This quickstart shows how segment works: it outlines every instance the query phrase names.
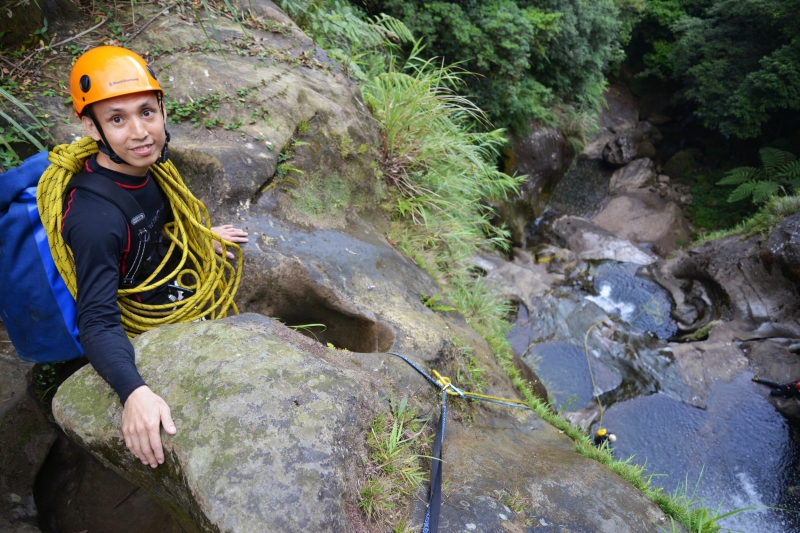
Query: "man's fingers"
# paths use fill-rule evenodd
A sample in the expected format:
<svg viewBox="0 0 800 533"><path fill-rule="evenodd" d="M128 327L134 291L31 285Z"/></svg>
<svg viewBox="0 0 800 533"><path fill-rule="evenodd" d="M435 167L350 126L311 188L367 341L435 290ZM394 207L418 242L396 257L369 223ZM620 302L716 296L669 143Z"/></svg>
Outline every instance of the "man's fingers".
<svg viewBox="0 0 800 533"><path fill-rule="evenodd" d="M163 452L161 448L159 431L160 423L156 422L155 424L148 424L140 430L138 437L142 452L141 458L144 464L148 464L152 467L158 466L157 455L160 451L163 463Z"/></svg>
<svg viewBox="0 0 800 533"><path fill-rule="evenodd" d="M161 411L161 423L168 434L172 435L176 434L177 430L175 426L174 422L171 416L171 411L168 405L164 404Z"/></svg>
<svg viewBox="0 0 800 533"><path fill-rule="evenodd" d="M141 456L141 451L138 440L135 435L131 433L130 429L123 428L123 434L126 446L137 459Z"/></svg>
<svg viewBox="0 0 800 533"><path fill-rule="evenodd" d="M163 464L164 460L163 449L160 434L160 424L155 430L148 433L149 439L149 443L153 452L153 456L155 463L151 461L150 466L154 468L159 464Z"/></svg>

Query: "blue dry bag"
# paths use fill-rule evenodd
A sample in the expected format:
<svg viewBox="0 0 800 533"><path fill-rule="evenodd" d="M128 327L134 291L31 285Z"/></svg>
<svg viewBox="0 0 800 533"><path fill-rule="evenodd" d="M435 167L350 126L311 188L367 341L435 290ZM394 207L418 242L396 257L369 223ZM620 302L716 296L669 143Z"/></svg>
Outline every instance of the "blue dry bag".
<svg viewBox="0 0 800 533"><path fill-rule="evenodd" d="M0 316L6 327L10 338L20 357L29 361L41 363L64 361L82 356L83 352L78 336L76 304L55 265L46 234L40 219L36 201L36 189L39 179L49 165L48 152L42 152L25 160L20 166L0 175Z"/></svg>

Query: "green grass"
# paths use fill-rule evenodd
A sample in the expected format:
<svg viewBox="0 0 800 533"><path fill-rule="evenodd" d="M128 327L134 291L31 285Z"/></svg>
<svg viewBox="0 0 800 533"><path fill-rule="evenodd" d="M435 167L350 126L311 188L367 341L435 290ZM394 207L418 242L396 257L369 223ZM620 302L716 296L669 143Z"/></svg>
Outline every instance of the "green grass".
<svg viewBox="0 0 800 533"><path fill-rule="evenodd" d="M21 161L19 154L12 148L11 143L31 143L39 152L47 150L40 140L44 141L51 138L44 123L22 102L13 94L13 90L0 87L0 118L4 119L7 125L0 127L0 165L5 169L19 165ZM32 125L27 127L20 124L11 116L7 113L9 104L14 108L18 109L31 120Z"/></svg>
<svg viewBox="0 0 800 533"><path fill-rule="evenodd" d="M408 407L405 397L388 413L380 413L373 419L367 440L368 458L366 466L367 478L360 490L358 506L363 510L369 521L385 530L394 524L403 523L402 517L406 515L409 498L428 480L423 461L426 457L421 452L430 448L431 434L426 425L427 421L419 418L415 409Z"/></svg>
<svg viewBox="0 0 800 533"><path fill-rule="evenodd" d="M463 270L463 261L479 247L507 247L508 232L491 224L495 213L484 201L488 198L505 198L516 192L521 180L500 172L495 165L496 156L507 141L501 130L485 132L469 130L484 117L469 101L453 92L452 87L461 83L461 77L452 69L413 57L402 66L390 65L390 69L362 86L364 98L380 125L382 137L383 172L399 193L390 206L398 219L410 220L419 227L412 239L422 242L421 251L438 250L445 252L453 270Z"/></svg>

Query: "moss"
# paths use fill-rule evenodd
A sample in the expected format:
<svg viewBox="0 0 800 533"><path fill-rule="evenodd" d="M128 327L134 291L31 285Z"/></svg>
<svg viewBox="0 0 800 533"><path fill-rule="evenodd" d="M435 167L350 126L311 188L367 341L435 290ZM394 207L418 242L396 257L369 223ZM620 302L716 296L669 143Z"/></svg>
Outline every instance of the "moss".
<svg viewBox="0 0 800 533"><path fill-rule="evenodd" d="M300 187L291 190L290 194L293 199L292 205L304 214L315 217L343 211L348 205L352 191L349 184L336 172L327 175L317 172L305 177L301 182Z"/></svg>

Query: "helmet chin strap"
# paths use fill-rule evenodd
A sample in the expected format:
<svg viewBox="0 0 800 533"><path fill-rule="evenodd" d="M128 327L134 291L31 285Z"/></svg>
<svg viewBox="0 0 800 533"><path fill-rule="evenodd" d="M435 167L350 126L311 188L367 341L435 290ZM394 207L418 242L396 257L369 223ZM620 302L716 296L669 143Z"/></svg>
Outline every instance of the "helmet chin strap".
<svg viewBox="0 0 800 533"><path fill-rule="evenodd" d="M161 92L156 94L157 98L162 115L164 119L165 142L161 150L160 156L157 162L164 164L168 159L168 145L171 139L171 135L166 128L166 117L164 109L162 100L163 100Z"/></svg>
<svg viewBox="0 0 800 533"><path fill-rule="evenodd" d="M96 119L91 109L87 109L85 113L93 122L101 137L102 142L98 143L98 150L108 156L111 161L117 164L124 164L129 166L133 166L123 159L111 149L109 144L99 123ZM168 159L168 146L171 136L166 127L166 118L164 127L165 135L165 142L162 148L157 162L164 164ZM162 116L165 117L161 94L158 92L157 97Z"/></svg>

